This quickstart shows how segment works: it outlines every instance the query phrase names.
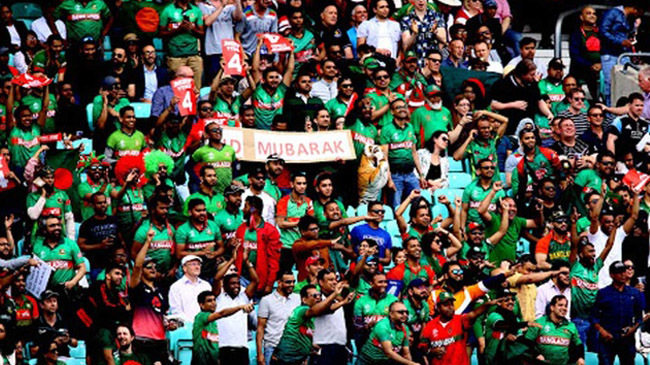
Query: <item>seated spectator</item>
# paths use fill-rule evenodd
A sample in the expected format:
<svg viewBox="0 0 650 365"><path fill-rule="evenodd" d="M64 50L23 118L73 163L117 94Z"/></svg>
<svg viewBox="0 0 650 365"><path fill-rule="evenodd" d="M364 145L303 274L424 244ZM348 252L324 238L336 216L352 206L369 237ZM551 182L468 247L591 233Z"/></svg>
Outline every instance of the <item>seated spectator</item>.
<svg viewBox="0 0 650 365"><path fill-rule="evenodd" d="M547 67L539 58L535 58L537 43L535 39L528 37L523 37L519 42L520 51L520 55L511 59L509 63L505 67L506 70L515 68L522 60L528 60L533 61L536 67L536 71L534 75L535 81L538 81L547 76Z"/></svg>
<svg viewBox="0 0 650 365"><path fill-rule="evenodd" d="M559 117L572 119L576 130L576 135L579 136L586 132L589 127L589 122L585 108L585 93L580 89L573 89L565 96L569 103L569 108L566 110L558 114Z"/></svg>
<svg viewBox="0 0 650 365"><path fill-rule="evenodd" d="M169 73L166 68L157 66L157 57L155 48L151 45L144 45L141 50L141 55L137 55L141 60L141 64L134 68L132 77L135 88L133 96L133 100L151 103L155 92L160 88L169 84Z"/></svg>
<svg viewBox="0 0 650 365"><path fill-rule="evenodd" d="M450 42L448 47L449 53L448 57L442 62L442 66L457 68L468 69L468 63L465 59L465 45L463 41L459 39L455 39Z"/></svg>
<svg viewBox="0 0 650 365"><path fill-rule="evenodd" d="M197 298L200 293L204 291L211 291L212 287L210 284L199 277L200 276L202 261L198 256L192 255L186 255L181 261L181 266L184 274L185 275L169 287L169 299L170 311L172 315L178 315L185 321L191 322L200 311L199 306L197 302Z"/></svg>

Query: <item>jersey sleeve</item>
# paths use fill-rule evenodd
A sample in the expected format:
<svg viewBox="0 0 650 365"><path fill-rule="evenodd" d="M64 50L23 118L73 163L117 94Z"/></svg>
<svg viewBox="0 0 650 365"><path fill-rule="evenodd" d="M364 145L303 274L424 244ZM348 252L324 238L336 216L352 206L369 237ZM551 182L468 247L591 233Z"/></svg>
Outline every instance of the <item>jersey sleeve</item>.
<svg viewBox="0 0 650 365"><path fill-rule="evenodd" d="M187 230L185 224L182 224L176 231L174 239L175 239L176 243L176 244L180 244L185 245L187 241L188 234L188 228Z"/></svg>
<svg viewBox="0 0 650 365"><path fill-rule="evenodd" d="M539 253L548 254L548 252L551 236L550 234L547 234L539 240L535 248L535 254Z"/></svg>
<svg viewBox="0 0 650 365"><path fill-rule="evenodd" d="M258 310L258 317L261 318L269 318L270 314L270 306L266 297L265 297L261 299Z"/></svg>
<svg viewBox="0 0 650 365"><path fill-rule="evenodd" d="M139 227L134 236L134 242L137 242L144 243L146 239L147 233L149 226L150 222L144 222L148 224L143 224Z"/></svg>
<svg viewBox="0 0 650 365"><path fill-rule="evenodd" d="M287 214L288 204L288 199L284 198L281 198L276 207L276 218L286 218Z"/></svg>
<svg viewBox="0 0 650 365"><path fill-rule="evenodd" d="M83 255L79 247L76 242L72 241L71 242L71 252L72 260L76 266L84 262L83 259Z"/></svg>

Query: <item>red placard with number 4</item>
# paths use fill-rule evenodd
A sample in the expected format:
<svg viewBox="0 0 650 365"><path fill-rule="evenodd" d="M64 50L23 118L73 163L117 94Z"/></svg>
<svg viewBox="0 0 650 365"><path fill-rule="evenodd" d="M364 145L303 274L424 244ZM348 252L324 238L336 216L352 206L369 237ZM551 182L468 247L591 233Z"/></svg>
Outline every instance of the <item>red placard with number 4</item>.
<svg viewBox="0 0 650 365"><path fill-rule="evenodd" d="M245 70L243 66L244 53L240 43L234 40L230 39L224 39L221 41L224 63L224 75L234 76L236 75L241 76L245 76Z"/></svg>
<svg viewBox="0 0 650 365"><path fill-rule="evenodd" d="M179 78L171 81L171 85L174 95L179 99L178 106L180 116L192 115L196 115L196 110L197 96L194 91L194 82L193 78Z"/></svg>

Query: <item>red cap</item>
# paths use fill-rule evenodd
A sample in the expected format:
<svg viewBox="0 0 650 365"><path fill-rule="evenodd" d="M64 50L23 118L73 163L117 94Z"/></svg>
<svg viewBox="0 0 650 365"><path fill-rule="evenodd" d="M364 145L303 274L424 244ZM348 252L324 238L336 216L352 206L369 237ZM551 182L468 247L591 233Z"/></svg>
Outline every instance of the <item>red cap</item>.
<svg viewBox="0 0 650 365"><path fill-rule="evenodd" d="M319 262L322 264L326 263L325 262L324 258L323 258L319 256L312 256L306 259L306 266L312 265Z"/></svg>

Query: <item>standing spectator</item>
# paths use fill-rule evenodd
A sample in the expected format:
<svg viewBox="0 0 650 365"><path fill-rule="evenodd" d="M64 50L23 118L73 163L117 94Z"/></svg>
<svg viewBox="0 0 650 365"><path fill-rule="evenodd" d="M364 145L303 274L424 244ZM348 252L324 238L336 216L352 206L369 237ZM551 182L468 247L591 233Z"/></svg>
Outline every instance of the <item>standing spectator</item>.
<svg viewBox="0 0 650 365"><path fill-rule="evenodd" d="M249 6L245 7L242 22L238 23L236 27L236 31L239 35L245 53L251 55L256 51L255 46L259 40L258 35L265 33L278 33L278 16L272 5L271 0L256 0Z"/></svg>
<svg viewBox="0 0 650 365"><path fill-rule="evenodd" d="M48 37L53 34L49 22L48 18L52 17L57 6L58 6L58 2L47 2L43 4L42 3L43 15L32 22L31 26L31 30L34 31L37 36L39 42L43 45L47 42ZM67 39L67 35L65 23L61 19L57 19L53 22L58 32L58 34L63 40Z"/></svg>
<svg viewBox="0 0 650 365"><path fill-rule="evenodd" d="M136 129L136 122L135 111L132 106L125 106L119 110L119 117L120 129L112 133L109 137L106 143L105 156L106 161L112 164L120 158L124 156L138 156L143 149L147 147L144 134Z"/></svg>
<svg viewBox="0 0 650 365"><path fill-rule="evenodd" d="M278 282L276 290L262 298L259 304L257 323L256 347L257 351L257 365L270 365L271 357L275 348L279 343L284 327L292 312L301 303L299 294L294 293L294 288L296 283L296 279L292 272L286 272L278 275Z"/></svg>
<svg viewBox="0 0 650 365"><path fill-rule="evenodd" d="M582 8L580 16L580 25L571 33L569 41L569 51L571 60L570 73L587 84L591 95L596 95L600 73L602 66L600 57L601 43L597 26L597 19L596 10L590 6L586 6Z"/></svg>
<svg viewBox="0 0 650 365"><path fill-rule="evenodd" d="M392 108L393 110L392 102L399 98L400 99L404 99L401 94L392 92L389 87L390 86L391 74L385 67L379 67L374 69L371 79L374 85L374 89L366 91L366 97L370 99L374 108L372 112L372 121L380 129L389 124L390 124L393 119ZM400 103L393 108L402 108L402 104ZM368 62L369 56L364 63Z"/></svg>
<svg viewBox="0 0 650 365"><path fill-rule="evenodd" d="M233 147L225 143L222 138L223 134L223 130L218 123L214 122L205 125L205 135L210 142L196 150L192 155L192 159L196 164L195 171L206 165L210 165L214 166L217 180L214 190L220 194L224 192L226 187L231 183L233 173L234 165L237 159L236 153Z"/></svg>
<svg viewBox="0 0 650 365"><path fill-rule="evenodd" d="M53 34L58 34L58 29L55 24L55 19L62 19L65 23L68 40L71 44L74 51L79 45L84 43L84 38L90 37L102 44L104 38L109 32L113 23L114 18L105 2L101 0L89 0L84 3L76 0L64 0L55 10L51 18L47 18L49 27Z"/></svg>
<svg viewBox="0 0 650 365"><path fill-rule="evenodd" d="M176 246L174 236L176 230L169 222L168 215L170 200L165 197L157 197L150 200L149 205L148 219L144 220L135 233L131 250L131 257L135 257L140 250L148 234L149 230L153 229L155 234L150 247L149 255L154 258L158 270L166 281L173 280L177 272L178 264L173 254L176 250ZM187 262L184 257L182 262Z"/></svg>
<svg viewBox="0 0 650 365"><path fill-rule="evenodd" d="M306 16L302 8L291 8L287 14L290 27L290 33L288 37L294 43L295 63L296 61L295 71L299 71L302 66L312 60L317 60L322 58L322 55L317 54L317 41L313 32L307 28L308 24L305 24L305 21L310 22L304 18Z"/></svg>
<svg viewBox="0 0 650 365"><path fill-rule="evenodd" d="M192 321L201 310L197 302L197 298L199 294L205 291L211 291L212 287L208 282L200 278L202 261L200 257L193 255L187 255L181 260L181 264L184 275L169 287L169 302L171 314L180 316L186 321Z"/></svg>
<svg viewBox="0 0 650 365"><path fill-rule="evenodd" d="M593 314L594 327L600 334L598 343L599 347L599 363L609 365L613 364L617 355L621 364L633 364L636 353L634 336L637 329L642 324L643 312L645 305L643 294L636 289L626 285L626 266L620 261L615 261L609 267L609 273L612 280L612 284L598 291L593 309Z"/></svg>
<svg viewBox="0 0 650 365"><path fill-rule="evenodd" d="M357 348L361 348L369 339L370 335L377 323L389 315L389 306L394 302L398 301L397 297L386 292L388 282L384 273L376 272L372 277L368 294L362 296L356 300L353 311L355 331L355 340Z"/></svg>
<svg viewBox="0 0 650 365"><path fill-rule="evenodd" d="M196 297L201 310L194 318L192 334L193 339L192 364L202 365L217 364L223 357L223 349L220 349L219 343L224 340L224 336L220 336L220 332L216 321L220 319L230 317L240 312L249 313L254 310L253 304L243 304L238 306L222 309L217 312L218 303L214 294L210 291L203 291Z"/></svg>
<svg viewBox="0 0 650 365"><path fill-rule="evenodd" d="M546 315L548 308L554 297L561 295L567 300L567 312L563 317L571 321L571 286L570 265L568 261L563 260L553 263L552 271L559 271L558 275L554 276L548 281L537 288L537 293L535 301L535 317L539 318Z"/></svg>
<svg viewBox="0 0 650 365"><path fill-rule="evenodd" d="M31 73L43 72L50 78L54 79L56 76L58 84L64 82L64 77L67 65L65 54L63 53L64 45L63 39L57 35L53 35L46 40L45 49L36 52L31 60Z"/></svg>
<svg viewBox="0 0 650 365"><path fill-rule="evenodd" d="M387 265L391 263L391 256L392 240L390 234L382 228L379 225L385 214L385 207L380 201L372 201L367 204L368 216L375 219L369 219L366 224L360 225L353 228L350 234L353 247L356 252L361 256L360 246L364 240L371 239L375 241L377 245L377 254L380 264Z"/></svg>
<svg viewBox="0 0 650 365"><path fill-rule="evenodd" d="M301 132L305 131L305 127L310 121L315 120L316 112L323 107L323 101L312 93L313 87L311 77L304 68L303 71L299 71L293 82L293 87L289 94L284 99L284 104L282 114L286 120L291 131L297 131Z"/></svg>
<svg viewBox="0 0 650 365"><path fill-rule="evenodd" d="M320 99L324 104L335 98L338 92L337 87L338 76L339 72L335 60L325 59L320 64L320 68L319 79L312 85L312 95Z"/></svg>
<svg viewBox="0 0 650 365"><path fill-rule="evenodd" d="M185 216L189 216L189 202L194 199L200 199L204 201L206 207L207 213L214 217L219 211L223 210L226 205L224 195L217 192L215 188L217 181L216 168L210 165L205 165L201 167L199 176L200 180L200 184L198 190L186 199L184 205L183 212Z"/></svg>
<svg viewBox="0 0 650 365"><path fill-rule="evenodd" d="M179 99L174 97L173 91L170 85L167 84L163 86L159 85L152 97L151 117L161 121L158 123L160 123L170 114L179 117L178 106L177 106ZM181 66L172 72L174 76L174 80L184 78L194 78L194 72L192 68L185 66Z"/></svg>
<svg viewBox="0 0 650 365"><path fill-rule="evenodd" d="M426 264L426 260L422 260L422 249L418 238L408 236L404 241L403 246L405 247L406 261L392 268L386 275L390 286L389 293L397 296L405 292L411 282L416 279L421 279L432 283L436 276L436 274L430 265Z"/></svg>
<svg viewBox="0 0 650 365"><path fill-rule="evenodd" d="M221 210L216 214L214 219L218 226L222 236L222 240L226 242L235 236L235 232L241 224L243 220L243 213L240 208L243 199L241 198L243 191L240 186L233 184L224 190L224 195L226 204L224 209Z"/></svg>
<svg viewBox="0 0 650 365"><path fill-rule="evenodd" d="M433 7L429 7L427 1L423 0L415 0L411 10L401 19L400 24L402 35L402 46L404 50L413 49L418 57L418 63L420 67L425 67L426 62L425 59L432 50L437 50L437 45L447 43L447 25L444 14L435 10Z"/></svg>
<svg viewBox="0 0 650 365"><path fill-rule="evenodd" d="M122 245L121 233L119 233L117 219L115 216L107 214L108 206L108 198L102 192L97 192L92 194L90 199L93 206L94 214L82 223L79 230L78 244L81 250L92 264L91 279L95 279L98 273L104 269L108 262L104 251L115 245Z"/></svg>
<svg viewBox="0 0 650 365"><path fill-rule="evenodd" d="M199 54L198 45L198 41L204 37L205 33L203 17L202 11L188 0L174 0L174 2L166 6L160 15L159 35L167 41L167 66L172 72L176 72L180 66L187 66L191 68L194 74L194 82L197 89L201 89L201 79L203 71L203 61Z"/></svg>
<svg viewBox="0 0 650 365"><path fill-rule="evenodd" d="M549 233L540 239L535 246L535 260L538 268L544 270L551 269L553 261L561 260L565 261L569 259L571 248L571 242L572 238L569 229L569 217L562 210L556 210L551 217L552 228Z"/></svg>
<svg viewBox="0 0 650 365"><path fill-rule="evenodd" d="M467 136L467 139L453 152L453 158L458 161L467 158L473 169L474 174L476 174L476 168L481 166L481 161L493 162L495 174L499 174L497 148L506 131L509 126L506 120L502 116L498 129L494 130L491 116L495 114L485 114L489 112L477 112L474 116L475 120L474 127Z"/></svg>
<svg viewBox="0 0 650 365"><path fill-rule="evenodd" d="M306 262L312 257L320 257L324 259L324 267L329 268L332 264L332 260L330 254L330 250L343 250L340 243L342 236L335 239L318 239L319 235L319 227L317 219L310 215L305 215L299 219L298 226L300 233L300 237L294 243L292 249L293 256L295 260L298 273L298 280L302 282L308 275Z"/></svg>
<svg viewBox="0 0 650 365"><path fill-rule="evenodd" d="M242 199L244 205L246 200L249 196L254 196L258 197L262 200L263 206L260 212L258 212L264 220L272 225L275 225L275 210L277 202L269 193L264 190L266 183L267 170L262 167L256 167L248 176L248 188L243 191ZM241 207L243 210L244 206Z"/></svg>
<svg viewBox="0 0 650 365"><path fill-rule="evenodd" d="M394 58L398 57L397 56L401 33L399 23L389 18L390 9L388 0L377 0L374 4L373 10L376 16L360 24L357 34L357 47L367 43L375 48L376 52Z"/></svg>
<svg viewBox="0 0 650 365"><path fill-rule="evenodd" d="M468 69L468 64L465 58L465 46L464 42L460 39L454 39L449 43L448 48L449 54L447 58L442 62L442 66L454 68Z"/></svg>
<svg viewBox="0 0 650 365"><path fill-rule="evenodd" d="M552 104L562 101L566 95L562 89L562 82L564 75L564 70L565 66L560 58L552 58L548 65L548 73L547 77L539 81L538 84L541 96L547 95Z"/></svg>
<svg viewBox="0 0 650 365"><path fill-rule="evenodd" d="M205 79L208 83L212 80L219 70L223 52L221 48L221 41L224 39L234 39L234 24L242 21L243 17L242 0L235 0L234 3L228 2L205 0L197 4L203 15L203 21L206 28L204 41L205 39Z"/></svg>
<svg viewBox="0 0 650 365"><path fill-rule="evenodd" d="M535 58L537 43L535 39L529 37L525 37L520 40L519 44L520 50L520 55L511 59L509 63L505 67L506 69L510 68L510 69L514 68L523 60L528 60L533 61L536 67L536 71L534 75L537 81L547 76L547 71L546 64L543 63L540 58Z"/></svg>
<svg viewBox="0 0 650 365"><path fill-rule="evenodd" d="M282 248L279 269L281 273L291 269L295 262L292 252L292 248L295 241L300 238L300 233L298 226L300 218L306 215L313 215L313 205L311 199L305 196L307 185L307 178L305 174L300 172L292 174L291 185L292 190L290 194L283 197L279 200L276 209L276 222L280 232L280 240L282 244Z"/></svg>
<svg viewBox="0 0 650 365"><path fill-rule="evenodd" d="M339 11L337 6L333 4L327 4L322 9L320 13L320 24L316 25L317 37L321 42L319 48L323 49L332 45L339 45L343 54L345 59L349 59L353 58L352 44L345 31L338 25L339 17ZM360 34L360 29L357 29L357 43ZM359 47L360 43L356 45Z"/></svg>
<svg viewBox="0 0 650 365"><path fill-rule="evenodd" d="M566 96L566 98L569 102L569 108L566 110L558 114L559 117L566 118L573 120L576 132L576 136L581 136L589 127L589 122L585 108L585 102L586 98L583 90L577 88L571 90Z"/></svg>
<svg viewBox="0 0 650 365"><path fill-rule="evenodd" d="M611 152L615 153L617 161L621 161L626 153L632 152L637 161L642 157L641 153L635 147L648 132L650 127L650 123L641 116L643 112L645 98L639 93L631 93L628 98L627 115L623 116L612 123L609 128L609 134L607 142L607 147ZM608 112L611 108L605 108L604 111ZM617 143L619 139L625 143Z"/></svg>
<svg viewBox="0 0 650 365"><path fill-rule="evenodd" d="M603 15L600 23L599 34L602 41L600 52L601 65L604 85L603 98L607 106L612 105L611 100L611 73L619 55L625 52L634 52L636 48L636 21L644 14L647 4L642 0L631 0L623 5L614 7L606 11Z"/></svg>
<svg viewBox="0 0 650 365"><path fill-rule="evenodd" d="M353 54L354 58L357 58L357 40L358 28L360 24L367 20L368 16L368 11L363 3L359 3L353 7L351 12L350 23L351 27L347 30L346 34L351 42Z"/></svg>
<svg viewBox="0 0 650 365"><path fill-rule="evenodd" d="M442 98L443 94L439 87L435 85L429 85L424 89L425 101L425 105L418 108L411 114L411 123L413 126L414 132L417 136L417 148L422 149L437 131L448 132L452 130L452 116L450 111L442 105Z"/></svg>

